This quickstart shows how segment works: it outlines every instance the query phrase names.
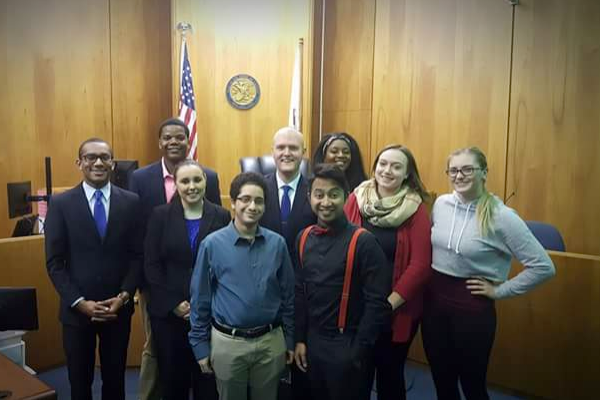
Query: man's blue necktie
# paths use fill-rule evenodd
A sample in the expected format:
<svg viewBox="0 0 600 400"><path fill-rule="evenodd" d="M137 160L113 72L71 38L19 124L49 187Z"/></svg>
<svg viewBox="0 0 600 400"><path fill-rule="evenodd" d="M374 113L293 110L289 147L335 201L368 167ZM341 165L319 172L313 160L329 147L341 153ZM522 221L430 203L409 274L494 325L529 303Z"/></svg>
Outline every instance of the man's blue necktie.
<svg viewBox="0 0 600 400"><path fill-rule="evenodd" d="M95 199L94 208L94 218L96 226L101 237L104 238L106 230L107 220L106 215L106 211L102 202L103 194L101 190L97 190L94 194Z"/></svg>
<svg viewBox="0 0 600 400"><path fill-rule="evenodd" d="M291 211L291 203L289 195L289 190L290 192L291 188L289 185L285 185L282 187L284 191L281 202L281 218L282 222L286 222L288 218Z"/></svg>

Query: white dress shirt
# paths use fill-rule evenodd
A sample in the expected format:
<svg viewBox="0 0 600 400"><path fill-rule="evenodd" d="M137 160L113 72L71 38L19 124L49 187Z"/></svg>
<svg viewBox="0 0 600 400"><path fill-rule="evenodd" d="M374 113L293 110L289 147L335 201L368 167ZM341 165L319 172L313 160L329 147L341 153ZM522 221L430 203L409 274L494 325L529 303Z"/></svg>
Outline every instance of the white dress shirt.
<svg viewBox="0 0 600 400"><path fill-rule="evenodd" d="M289 183L285 183L280 177L278 171L276 174L276 179L278 188L279 204L281 208L282 198L284 194L283 186L287 185L291 188L288 192L288 194L290 201L291 208L293 208L294 201L297 190L297 187L301 176L301 172L299 171L296 177Z"/></svg>
<svg viewBox="0 0 600 400"><path fill-rule="evenodd" d="M96 190L100 190L103 194L102 200L105 210L105 214L108 221L109 210L110 206L110 202L111 188L110 183L108 183L100 189L96 189L84 181L82 185L85 193L92 216L94 216L94 208L96 200L94 195Z"/></svg>

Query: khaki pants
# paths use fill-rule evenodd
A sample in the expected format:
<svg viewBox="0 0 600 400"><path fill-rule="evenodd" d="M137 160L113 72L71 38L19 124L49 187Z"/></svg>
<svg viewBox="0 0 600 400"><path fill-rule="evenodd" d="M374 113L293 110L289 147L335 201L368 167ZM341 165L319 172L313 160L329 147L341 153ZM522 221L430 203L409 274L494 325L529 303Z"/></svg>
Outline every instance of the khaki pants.
<svg viewBox="0 0 600 400"><path fill-rule="evenodd" d="M279 380L281 374L285 367L286 347L282 329L278 328L258 338L250 339L235 337L222 333L213 328L211 332L211 363L215 374L220 400L246 400L249 386L252 399L269 400L276 400Z"/></svg>
<svg viewBox="0 0 600 400"><path fill-rule="evenodd" d="M160 400L162 395L158 377L158 364L156 354L153 347L150 320L147 310L147 303L144 295L140 292L138 297L139 301L139 308L141 315L146 338L142 354L139 377L139 392L140 400Z"/></svg>

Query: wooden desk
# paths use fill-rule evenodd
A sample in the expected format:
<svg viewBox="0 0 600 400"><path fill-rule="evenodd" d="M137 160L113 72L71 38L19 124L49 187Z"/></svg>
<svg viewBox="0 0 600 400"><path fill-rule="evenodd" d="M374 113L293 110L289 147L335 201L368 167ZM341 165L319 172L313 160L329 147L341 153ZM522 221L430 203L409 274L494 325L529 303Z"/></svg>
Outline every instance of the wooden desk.
<svg viewBox="0 0 600 400"><path fill-rule="evenodd" d="M28 400L41 399L58 399L55 390L51 388L41 381L1 354L0 355L0 391L9 391L13 393L5 399L7 400L28 399Z"/></svg>

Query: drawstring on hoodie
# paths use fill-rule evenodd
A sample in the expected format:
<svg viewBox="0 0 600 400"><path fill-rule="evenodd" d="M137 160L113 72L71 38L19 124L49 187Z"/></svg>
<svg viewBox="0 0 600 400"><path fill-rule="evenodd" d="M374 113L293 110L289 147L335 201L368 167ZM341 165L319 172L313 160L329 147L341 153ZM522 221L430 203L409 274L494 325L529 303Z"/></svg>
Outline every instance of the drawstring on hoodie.
<svg viewBox="0 0 600 400"><path fill-rule="evenodd" d="M448 244L447 245L447 249L450 250L451 248L451 242L454 231L455 223L456 212L458 204L458 203L459 202L455 201L453 214L452 218L451 229L449 236Z"/></svg>
<svg viewBox="0 0 600 400"><path fill-rule="evenodd" d="M456 245L455 250L455 254L460 254L459 248L466 226L470 217L469 211L473 203L469 203L467 207L466 213L459 235ZM455 200L455 202L452 221L452 225L449 237L447 248L449 251L451 248L451 243L455 227L456 213L458 205L458 200Z"/></svg>

